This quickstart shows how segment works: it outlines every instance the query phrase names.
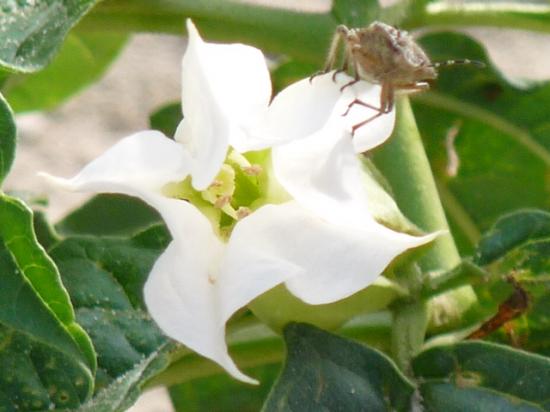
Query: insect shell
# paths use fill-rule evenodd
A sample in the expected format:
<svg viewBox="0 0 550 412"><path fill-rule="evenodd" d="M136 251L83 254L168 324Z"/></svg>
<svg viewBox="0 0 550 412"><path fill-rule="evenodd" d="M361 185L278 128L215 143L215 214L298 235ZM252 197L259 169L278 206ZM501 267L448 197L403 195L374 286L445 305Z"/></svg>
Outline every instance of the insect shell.
<svg viewBox="0 0 550 412"><path fill-rule="evenodd" d="M334 68L337 61L340 42L344 42L344 54L342 67L334 73L333 78L338 72L351 71L354 76L353 80L344 85L341 90L356 83L362 79L381 85L380 103L378 107L357 99L352 101L344 115L348 113L352 106L359 105L373 109L378 113L352 127L352 135L359 128L378 117L392 110L394 103L395 93L399 91L416 92L429 89L429 81L437 78L437 68L445 65L466 64L473 64L483 67L482 63L465 59L461 60L451 60L439 63L433 63L423 50L407 32L380 22L375 22L365 28L350 29L343 25L338 26L334 35L323 72L326 73ZM310 81L315 77L311 76Z"/></svg>
<svg viewBox="0 0 550 412"><path fill-rule="evenodd" d="M380 22L374 22L366 28L358 29L348 29L344 26L339 26L337 32L345 37L347 51L351 54L350 59L354 65L360 77L372 83L382 84L390 81L397 89L400 85L411 86L420 81L432 80L437 77L436 69L426 54L408 33Z"/></svg>

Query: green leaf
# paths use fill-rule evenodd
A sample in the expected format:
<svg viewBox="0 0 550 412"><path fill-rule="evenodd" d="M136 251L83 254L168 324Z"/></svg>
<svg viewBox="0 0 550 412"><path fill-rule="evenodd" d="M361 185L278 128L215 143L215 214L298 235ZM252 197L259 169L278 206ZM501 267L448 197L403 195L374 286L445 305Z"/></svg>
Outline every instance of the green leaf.
<svg viewBox="0 0 550 412"><path fill-rule="evenodd" d="M75 322L75 315L67 292L62 283L57 269L54 263L37 241L33 228L32 212L21 202L16 199L3 195L0 199L0 235L5 246L19 269L35 291L54 314L73 335L80 348L87 357L91 368L95 367L94 353L87 337Z"/></svg>
<svg viewBox="0 0 550 412"><path fill-rule="evenodd" d="M510 86L489 63L485 53L477 43L463 35L451 33L429 34L420 40L433 61L461 58L480 60L489 64L485 69L463 66L441 69L439 77L432 91L416 95L414 99L414 109L437 182L443 203L449 216L454 233L468 242L460 245L463 251L469 252L479 239L481 233L489 229L500 215L522 208L550 208L550 186L542 184L550 171L550 127L546 116L541 115L541 109L550 105L550 84L541 84L524 91ZM446 170L449 160L445 142L446 136L456 133L454 145L460 164L456 176L450 176Z"/></svg>
<svg viewBox="0 0 550 412"><path fill-rule="evenodd" d="M306 324L290 324L285 331L285 338L287 346L287 358L285 368L264 406L264 411L338 410L347 411L385 411L389 410L408 411L414 389L413 385L402 375L390 359L378 351L333 335Z"/></svg>
<svg viewBox="0 0 550 412"><path fill-rule="evenodd" d="M482 239L476 252L476 263L487 265L483 271L473 265L475 271L470 274L455 273L458 279L471 279L474 288L478 295L478 304L462 319L466 324L474 322L478 323L486 321L500 313L500 324L496 324L496 329L489 332L487 339L509 343L541 354L550 355L550 322L547 315L550 311L550 279L548 275L550 269L550 216L547 212L536 210L521 210L500 218L495 225ZM523 291L505 281L505 277L512 275ZM442 286L446 285L445 276L453 283L453 272L442 276L444 281ZM527 310L525 300L530 304ZM428 281L426 292L430 289ZM476 279L475 272L480 272ZM513 317L502 318L513 314Z"/></svg>
<svg viewBox="0 0 550 412"><path fill-rule="evenodd" d="M37 0L30 2L4 2L0 8L0 27L2 27L2 42L0 48L0 66L11 71L22 72L33 72L41 69L50 61L59 48L67 33L80 19L86 13L96 4L98 0Z"/></svg>
<svg viewBox="0 0 550 412"><path fill-rule="evenodd" d="M2 86L9 76L9 73L4 71L0 71L0 87Z"/></svg>
<svg viewBox="0 0 550 412"><path fill-rule="evenodd" d="M166 105L162 107L153 113L150 117L150 125L152 129L158 130L162 132L167 136L172 138L175 134L177 127L183 118L181 105L179 102Z"/></svg>
<svg viewBox="0 0 550 412"><path fill-rule="evenodd" d="M33 213L33 225L37 239L37 240L43 248L47 250L56 243L60 240L58 235L48 221L45 213L41 211L36 211L36 209Z"/></svg>
<svg viewBox="0 0 550 412"><path fill-rule="evenodd" d="M0 374L0 410L5 411L41 411L53 408L76 407L91 395L93 387L93 376L87 365L81 361L73 348L70 353L66 351L67 347L74 344L67 332L60 327L55 318L50 318L46 308L40 307L41 302L33 296L31 288L12 279L3 279L3 287L18 287L20 292L18 299L27 299L26 308L18 308L24 316L31 317L35 323L42 323L34 330L22 330L26 325L9 326L0 319L0 337L2 345L0 351L0 360L2 367ZM3 252L0 256L2 272L15 271L12 264L5 262L10 261ZM2 298L14 301L14 296L1 293Z"/></svg>
<svg viewBox="0 0 550 412"><path fill-rule="evenodd" d="M514 249L530 241L546 237L550 237L550 213L539 210L521 210L505 216L499 219L489 232L484 235L479 244L476 255L477 262L482 265L490 263Z"/></svg>
<svg viewBox="0 0 550 412"><path fill-rule="evenodd" d="M504 396L485 390L481 390L477 388L462 388L458 390L456 385L443 382L434 382L421 385L421 393L424 400L425 410L428 412L437 412L441 411L456 412L468 411L477 412L540 412L544 410L528 402L524 402L515 398Z"/></svg>
<svg viewBox="0 0 550 412"><path fill-rule="evenodd" d="M523 348L531 351L550 356L550 319L548 315L550 311L550 262L550 238L534 240L512 250L491 265L491 270L497 273L506 274L513 274L523 289L528 293L529 307L521 316L507 323L505 328L501 328L488 337L492 340L519 345Z"/></svg>
<svg viewBox="0 0 550 412"><path fill-rule="evenodd" d="M169 391L176 411L187 412L257 412L261 407L278 373L280 364L259 367L247 372L260 381L260 386L253 386L241 383L224 373L216 376L193 380L183 384L172 386Z"/></svg>
<svg viewBox="0 0 550 412"><path fill-rule="evenodd" d="M492 229L484 235L475 254L474 262L466 260L454 269L437 277L430 277L425 280L421 294L423 298L430 297L463 284L469 284L474 288L479 300L468 312L461 316L460 322L463 327L486 321L499 313L499 305L506 304L501 310L509 314L513 310L518 318L511 322L500 321L506 324L506 328L497 327L497 334L490 334L490 339L512 343L540 353L550 353L550 345L545 343L545 338L550 330L550 323L541 321L549 309L544 304L550 297L548 292L550 285L546 277L550 269L547 258L548 254L545 244L550 238L550 214L537 210L521 210L500 218ZM505 278L512 274L527 292L527 296L534 302L531 309L523 316L519 316L524 309L524 294L517 291ZM531 319L535 316L539 318L536 322ZM507 303L508 298L514 299ZM483 268L476 265L485 265Z"/></svg>
<svg viewBox="0 0 550 412"><path fill-rule="evenodd" d="M154 263L169 241L169 236L164 226L158 225L129 238L76 236L67 239L57 244L51 251L51 255L58 265L64 283L71 296L78 321L90 335L98 355L98 367L95 390L100 402L105 402L103 398L116 399L116 408L127 395L129 389L140 385L152 375L143 371L151 361L155 363L153 354L160 350L159 357L167 340L149 317L145 309L142 296L143 285ZM153 357L143 364L140 363L149 356ZM108 395L103 395L103 391L108 391ZM120 389L114 390L112 385ZM154 367L155 371L162 369Z"/></svg>
<svg viewBox="0 0 550 412"><path fill-rule="evenodd" d="M32 213L22 202L4 195L0 199L0 270L1 276L0 299L0 402L1 410L43 410L52 407L74 407L91 396L95 367L95 355L88 336L75 321L75 316L68 295L61 282L55 265L36 240L32 226Z"/></svg>
<svg viewBox="0 0 550 412"><path fill-rule="evenodd" d="M173 349L172 345L166 343L150 354L134 366L107 388L102 391L95 397L88 402L77 409L73 412L122 412L127 410L135 401L139 395L143 385L149 378L157 374L166 368L170 359L170 353Z"/></svg>
<svg viewBox="0 0 550 412"><path fill-rule="evenodd" d="M105 71L124 45L127 38L124 34L101 33L69 34L62 46L60 51L51 64L37 74L21 74L11 76L2 89L6 97L16 112L51 109L60 104L66 99L98 79Z"/></svg>
<svg viewBox="0 0 550 412"><path fill-rule="evenodd" d="M12 112L8 104L0 93L0 185L8 173L14 160L16 141L16 127Z"/></svg>
<svg viewBox="0 0 550 412"><path fill-rule="evenodd" d="M420 390L426 411L541 411L550 409L550 359L504 346L483 342L462 342L455 345L436 347L423 352L413 360L413 367L416 377L421 379Z"/></svg>
<svg viewBox="0 0 550 412"><path fill-rule="evenodd" d="M139 199L125 195L115 194L100 194L95 196L87 202L63 218L55 227L60 234L68 236L80 234L99 235L131 235L152 225L161 222L161 218L156 211Z"/></svg>

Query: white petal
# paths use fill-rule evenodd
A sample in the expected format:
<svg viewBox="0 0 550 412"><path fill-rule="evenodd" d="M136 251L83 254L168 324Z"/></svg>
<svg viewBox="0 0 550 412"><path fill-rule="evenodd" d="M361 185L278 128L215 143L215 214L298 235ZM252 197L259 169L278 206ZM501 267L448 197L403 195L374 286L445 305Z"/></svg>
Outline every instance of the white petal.
<svg viewBox="0 0 550 412"><path fill-rule="evenodd" d="M324 127L332 115L342 95L340 91L340 85L332 80L332 73L320 75L311 80L303 79L287 87L275 96L269 108L263 133L275 141L284 142L308 136Z"/></svg>
<svg viewBox="0 0 550 412"><path fill-rule="evenodd" d="M146 283L144 291L146 303L153 318L167 335L181 342L198 353L216 362L237 379L250 383L258 383L241 373L228 355L225 340L225 320L220 312L219 287L215 281L219 268L219 262L224 246L214 233L209 220L187 201L167 198L157 193L162 186L172 180L178 180L185 176L185 168L190 163L181 145L170 140L158 132L143 132L126 138L84 168L78 175L71 179L63 179L44 175L52 181L70 190L81 191L122 193L138 197L154 207L161 215L171 233L173 240L167 249L156 262Z"/></svg>
<svg viewBox="0 0 550 412"><path fill-rule="evenodd" d="M238 222L232 231L223 260L220 266L220 274L218 280L220 293L221 313L225 320L229 319L233 313L260 295L288 279L301 273L303 269L282 255L274 253L278 247L284 247L276 243L279 239L277 232L279 228L275 226L270 226L260 217L265 214L264 207ZM292 238L283 240L290 243Z"/></svg>
<svg viewBox="0 0 550 412"><path fill-rule="evenodd" d="M221 250L216 243L209 244L198 242L192 237L188 237L186 243L173 241L155 264L145 285L144 294L147 307L152 317L164 333L202 355L216 362L235 378L248 383L258 383L239 371L227 352L224 322L220 317L216 284L209 281L213 262L217 262Z"/></svg>
<svg viewBox="0 0 550 412"><path fill-rule="evenodd" d="M317 133L306 138L273 148L273 163L274 171L278 181L296 201L319 216L333 223L353 228L359 226L368 226L375 220L369 213L367 193L365 189L362 171L362 166L355 152L350 136L335 123L331 123Z"/></svg>
<svg viewBox="0 0 550 412"><path fill-rule="evenodd" d="M350 103L357 99L374 107L380 107L380 99L381 87L364 81L360 81L352 87L345 88L344 95L340 101L341 105L338 109L344 109L338 112L344 119L347 130L351 131L352 127L380 113L371 108L356 104L353 105L346 116L342 116L346 111ZM356 130L352 138L356 153L361 153L371 149L383 143L391 136L395 122L395 109L388 113L375 118Z"/></svg>
<svg viewBox="0 0 550 412"><path fill-rule="evenodd" d="M144 287L145 300L149 311L154 320L167 335L184 344L194 351L216 362L235 378L248 383L258 383L240 372L228 354L225 339L225 319L220 310L220 286L217 280L220 261L225 247L213 232L210 222L201 212L188 202L164 197L152 194L145 194L142 198L159 211L166 223L174 239L155 264Z"/></svg>
<svg viewBox="0 0 550 412"><path fill-rule="evenodd" d="M194 187L198 190L204 190L212 181L218 172L230 144L240 150L245 150L250 130L256 128L256 123L264 118L271 95L271 84L265 59L261 51L253 47L240 44L213 44L204 42L201 38L192 22L188 19L187 24L189 42L182 64L182 107L185 119L176 132L176 139L185 144L195 161L192 173Z"/></svg>
<svg viewBox="0 0 550 412"><path fill-rule="evenodd" d="M250 383L257 383L240 372L228 354L225 339L225 322L220 311L218 287L214 281L219 269L219 262L223 249L221 241L216 237L208 220L199 210L186 201L167 198L153 191L141 188L133 182L110 180L106 176L92 174L85 168L82 173L69 180L53 178L55 182L72 190L81 191L116 192L139 197L157 210L165 221L173 239L171 243L155 264L144 287L145 300L150 314L165 334L181 342L198 353L216 362L237 379Z"/></svg>
<svg viewBox="0 0 550 412"><path fill-rule="evenodd" d="M333 81L333 72L316 76L312 79L304 79L287 87L276 96L270 106L262 130L256 132L262 139L272 141L271 145L301 138L317 132L331 122L337 122L349 135L353 126L377 114L375 110L359 105L354 105L346 116L342 116L351 102L357 99L376 107L380 107L380 86L361 81L341 91L341 88L353 79L342 73L337 74ZM392 111L375 119L357 130L353 139L357 152L361 152L376 146L383 142L391 135L396 114Z"/></svg>
<svg viewBox="0 0 550 412"><path fill-rule="evenodd" d="M166 137L162 133L155 131L143 131L125 138L120 141L96 159L83 168L81 172L71 179L60 179L49 176L50 180L71 190L78 191L101 192L117 192L130 194L125 189L121 192L120 187L135 187L141 190L158 190L167 182L182 180L189 173L190 161L181 145Z"/></svg>
<svg viewBox="0 0 550 412"><path fill-rule="evenodd" d="M310 304L321 304L335 302L358 292L373 282L394 258L408 249L419 246L432 240L437 234L420 237L415 237L392 231L374 222L370 227L362 227L355 230L329 223L305 210L294 202L284 204L265 206L259 209L236 225L230 241L229 261L224 261L222 276L236 283L263 283L266 291L269 285L287 277L286 286L297 297ZM246 305L252 296L243 296L239 306Z"/></svg>

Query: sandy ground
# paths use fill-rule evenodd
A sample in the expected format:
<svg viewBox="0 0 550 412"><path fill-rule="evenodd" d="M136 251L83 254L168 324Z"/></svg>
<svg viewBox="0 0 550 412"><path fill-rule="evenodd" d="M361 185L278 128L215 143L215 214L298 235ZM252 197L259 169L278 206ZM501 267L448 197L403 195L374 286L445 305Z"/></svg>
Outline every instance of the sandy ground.
<svg viewBox="0 0 550 412"><path fill-rule="evenodd" d="M179 78L179 65L185 45L184 39L170 36L150 35L135 35L119 58L100 81L50 113L26 114L18 116L19 137L16 161L5 185L6 190L27 191L46 195L50 198L49 215L54 220L62 216L66 211L82 202L84 196L64 192L46 186L42 180L36 177L36 172L41 170L58 176L72 176L85 164L121 138L148 127L148 114L165 103L176 101L180 97ZM550 57L541 62L541 56L550 56L550 37L523 33L502 33L497 30L469 29L477 38L484 38L489 46L493 59L512 77L526 77L534 79L550 79ZM167 393L163 389L146 393L130 411L134 412L172 412ZM315 5L319 8L326 6L326 0L321 0Z"/></svg>

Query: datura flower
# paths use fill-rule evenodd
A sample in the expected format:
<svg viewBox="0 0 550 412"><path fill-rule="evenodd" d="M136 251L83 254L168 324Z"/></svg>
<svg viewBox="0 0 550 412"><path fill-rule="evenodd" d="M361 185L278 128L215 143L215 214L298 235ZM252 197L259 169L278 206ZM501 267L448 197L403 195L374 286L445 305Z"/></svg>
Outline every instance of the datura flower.
<svg viewBox="0 0 550 412"><path fill-rule="evenodd" d="M69 180L47 176L57 184L74 191L122 193L140 198L159 211L170 232L172 241L156 262L144 287L145 302L152 317L167 335L220 365L235 378L251 383L256 382L239 370L229 355L225 341L225 324L232 314L263 293L280 284L302 301L312 305L336 302L361 290L373 282L396 256L433 239L435 234L417 237L394 231L378 223L370 213L362 166L357 154L380 144L392 133L394 113L382 116L364 126L351 137L351 126L376 112L364 107L353 107L348 116L341 116L354 97L376 105L381 88L364 82L339 90L350 78L343 73L333 77L331 73L300 81L283 90L271 103L271 84L264 56L258 49L240 44L211 44L203 41L192 23L188 21L189 42L182 64L182 105L184 117L172 140L157 131L143 131L123 139ZM234 174L244 172L250 175L272 173L263 182L268 187L244 208L238 209L233 198L238 182ZM259 167L247 162L246 152L271 148L271 161ZM221 230L213 209L230 221L229 234Z"/></svg>

